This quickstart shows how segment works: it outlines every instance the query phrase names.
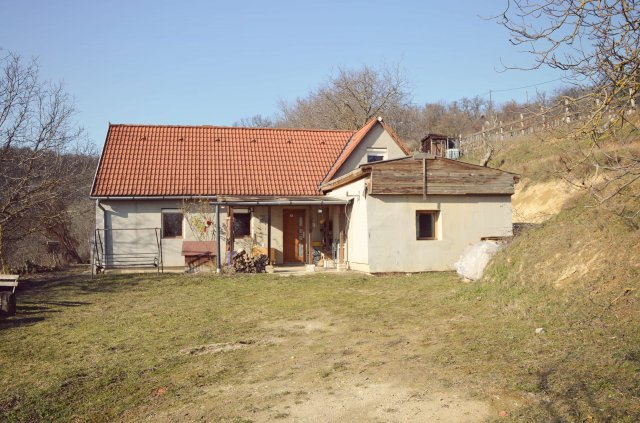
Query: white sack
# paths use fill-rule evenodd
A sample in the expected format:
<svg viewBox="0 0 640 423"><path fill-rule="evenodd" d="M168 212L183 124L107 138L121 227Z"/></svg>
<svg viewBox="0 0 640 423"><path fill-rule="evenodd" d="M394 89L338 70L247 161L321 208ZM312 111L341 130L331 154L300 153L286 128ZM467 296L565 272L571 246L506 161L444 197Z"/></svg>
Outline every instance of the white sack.
<svg viewBox="0 0 640 423"><path fill-rule="evenodd" d="M503 246L499 244L491 241L481 241L467 247L458 261L454 263L454 267L459 275L462 277L473 280L477 280L482 277L484 269L490 260Z"/></svg>

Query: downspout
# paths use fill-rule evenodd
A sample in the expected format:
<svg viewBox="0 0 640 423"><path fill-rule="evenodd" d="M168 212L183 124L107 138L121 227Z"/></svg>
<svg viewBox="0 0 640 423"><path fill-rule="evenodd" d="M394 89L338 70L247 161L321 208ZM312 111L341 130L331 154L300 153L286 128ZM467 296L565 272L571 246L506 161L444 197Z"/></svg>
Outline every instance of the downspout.
<svg viewBox="0 0 640 423"><path fill-rule="evenodd" d="M349 204L345 204L345 239L346 237L345 246L345 264L347 265L347 269L351 268L350 267L349 256L349 238L348 234L350 223L350 217L347 211Z"/></svg>
<svg viewBox="0 0 640 423"><path fill-rule="evenodd" d="M106 218L107 212L105 208L101 204L99 199L96 199L96 203L97 207L101 209L103 212L103 230L106 229Z"/></svg>
<svg viewBox="0 0 640 423"><path fill-rule="evenodd" d="M349 206L353 206L351 200L346 204L344 206L344 233L345 237L344 254L344 260L347 268L351 268L351 264L349 262L349 227L351 224L351 213L347 213ZM353 210L353 207L350 208Z"/></svg>
<svg viewBox="0 0 640 423"><path fill-rule="evenodd" d="M107 241L108 239L106 230L107 222L107 211L101 204L99 199L96 199L96 206L102 210L103 214L103 225L102 229L104 234L104 249L105 255L108 250ZM106 260L103 256L103 258L105 261L104 265L106 266ZM94 236L95 238L95 233Z"/></svg>

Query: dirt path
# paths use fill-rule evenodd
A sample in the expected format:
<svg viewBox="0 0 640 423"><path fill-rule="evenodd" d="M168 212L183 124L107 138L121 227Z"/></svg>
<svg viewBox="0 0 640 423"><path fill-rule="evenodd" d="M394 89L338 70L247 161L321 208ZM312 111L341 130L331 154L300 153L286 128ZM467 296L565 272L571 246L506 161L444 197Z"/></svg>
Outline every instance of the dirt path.
<svg viewBox="0 0 640 423"><path fill-rule="evenodd" d="M492 410L488 403L455 390L423 364L419 354L413 354L414 346L424 347L425 338L417 335L413 338L393 336L393 328L387 333L373 333L326 316L314 319L271 322L264 324L265 339L242 343L237 345L194 346L193 354L228 354L239 350L249 355L250 369L238 384L205 386L199 399L189 405L160 415L154 414L153 421L198 421L203 420L240 421L327 422L477 422L486 420Z"/></svg>

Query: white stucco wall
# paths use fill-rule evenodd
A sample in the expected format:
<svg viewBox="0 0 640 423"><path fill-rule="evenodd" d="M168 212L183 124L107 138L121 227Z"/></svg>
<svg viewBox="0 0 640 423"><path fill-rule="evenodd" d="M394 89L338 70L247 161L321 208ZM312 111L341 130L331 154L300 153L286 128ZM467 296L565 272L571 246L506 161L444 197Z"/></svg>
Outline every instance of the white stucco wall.
<svg viewBox="0 0 640 423"><path fill-rule="evenodd" d="M162 209L180 209L182 202L178 200L141 200L137 201L125 200L99 202L106 211L106 222L104 212L96 205L96 229L116 229L104 232L108 235L102 240L108 254L128 254L151 253L157 252L156 232L152 228L161 228L162 222ZM184 267L184 258L181 254L183 240L199 240L191 231L187 222L183 220L183 239L162 239L162 251L163 263L165 267ZM226 223L226 209L221 212L221 226ZM226 241L225 232L223 227L221 242L224 256L224 245ZM123 231L117 229L135 229L139 230ZM157 235L162 236L159 229Z"/></svg>
<svg viewBox="0 0 640 423"><path fill-rule="evenodd" d="M353 198L353 206L349 208L350 212L347 234L348 238L347 243L349 268L372 273L393 272L413 272L451 270L466 247L484 237L499 237L512 235L511 200L509 195L485 196L428 196L426 200L419 196L385 195L364 195L367 178L364 178L330 192L331 196L341 198ZM438 236L436 240L416 240L416 214L417 210L440 210L436 229Z"/></svg>
<svg viewBox="0 0 640 423"><path fill-rule="evenodd" d="M152 228L161 228L161 217L162 209L178 209L183 205L181 200L110 200L99 202L107 210L105 223L103 210L96 206L96 228L120 229L143 228L151 228L147 230L125 231L108 231L108 239L102 239L108 254L157 253L156 235ZM322 240L319 221L322 214L318 212L318 207L293 206L289 207L271 206L271 248L275 250L275 264L283 263L283 209L303 209L307 211L307 223L311 231L311 241ZM249 251L253 245L267 249L268 243L268 210L266 206L258 206L253 209L251 224L251 237L235 238L234 250L244 249ZM184 258L181 254L183 240L198 240L185 220L183 224L183 239L162 239L163 262L165 267L184 267ZM221 258L224 265L226 258L226 227L228 208L222 205L220 218L221 226ZM323 207L324 214L329 215L329 207Z"/></svg>
<svg viewBox="0 0 640 423"><path fill-rule="evenodd" d="M467 246L478 241L483 237L504 236L512 236L511 203L510 196L428 196L426 200L419 196L410 196L389 195L385 196L367 196L367 215L369 230L369 241L368 248L370 272L409 272L451 270L454 264ZM417 210L439 210L437 228L438 240L416 240L416 216Z"/></svg>
<svg viewBox="0 0 640 423"><path fill-rule="evenodd" d="M364 195L366 179L361 179L350 184L339 188L331 192L331 196L335 198L339 198L347 200L352 199L352 203L348 208L348 219L346 219L346 249L345 260L348 261L351 269L365 272L369 272L369 253L368 249L369 237L369 231L367 207L367 200ZM338 218L337 216L333 219L337 229L334 229L334 238L339 237L339 231L337 228Z"/></svg>
<svg viewBox="0 0 640 423"><path fill-rule="evenodd" d="M335 175L334 179L343 175L357 168L359 165L367 163L367 149L372 148L385 148L387 155L386 159L394 159L407 156L391 136L380 123L377 123L370 131L351 154Z"/></svg>

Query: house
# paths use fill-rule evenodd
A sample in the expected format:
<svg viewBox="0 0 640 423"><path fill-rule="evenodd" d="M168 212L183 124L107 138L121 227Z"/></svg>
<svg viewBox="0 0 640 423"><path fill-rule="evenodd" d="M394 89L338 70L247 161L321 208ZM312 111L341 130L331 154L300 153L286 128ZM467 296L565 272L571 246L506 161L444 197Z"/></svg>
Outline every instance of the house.
<svg viewBox="0 0 640 423"><path fill-rule="evenodd" d="M266 253L273 264L294 263L306 264L323 263L366 272L410 272L450 269L467 245L486 237L511 236L511 196L513 192L514 174L423 154L413 154L381 117L370 121L358 131L220 127L206 126L110 125L90 196L96 200L96 232L94 246L94 264L100 269L123 267L182 268L191 263L200 263L195 256L201 247L203 257L215 256L218 267L228 261L230 251L243 250Z"/></svg>
<svg viewBox="0 0 640 423"><path fill-rule="evenodd" d="M433 133L430 133L421 139L421 152L429 153L435 156L457 159L459 158L459 142L456 138L445 135Z"/></svg>

